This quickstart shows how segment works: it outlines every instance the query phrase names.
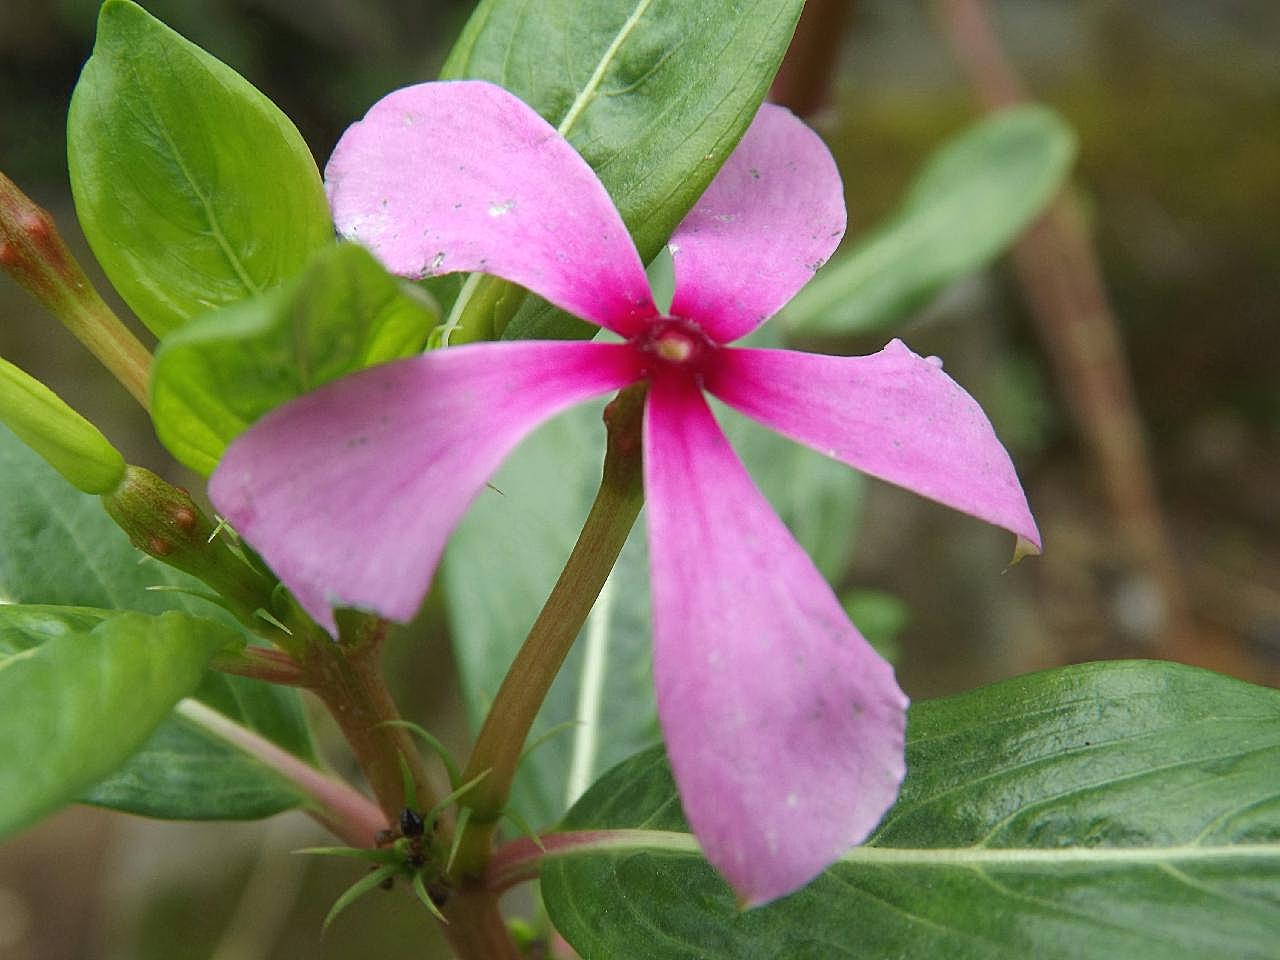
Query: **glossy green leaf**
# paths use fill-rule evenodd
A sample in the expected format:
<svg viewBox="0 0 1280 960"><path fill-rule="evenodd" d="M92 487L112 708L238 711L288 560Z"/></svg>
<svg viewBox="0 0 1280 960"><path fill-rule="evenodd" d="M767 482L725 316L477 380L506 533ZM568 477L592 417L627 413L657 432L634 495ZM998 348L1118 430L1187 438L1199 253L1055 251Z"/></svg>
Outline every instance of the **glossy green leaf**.
<svg viewBox="0 0 1280 960"><path fill-rule="evenodd" d="M175 609L199 617L232 621L216 606L180 591L147 589L156 586L202 589L200 583L137 552L106 514L97 498L79 493L4 428L0 427L0 580L0 603L53 604L161 613ZM189 721L172 717L152 736L118 773L97 785L87 798L102 804L154 816L236 818L255 815L252 810L274 812L296 805L296 797L272 773L195 728ZM304 759L312 759L313 751L297 691L255 680L209 673L202 680L196 694L203 701ZM209 758L200 780L193 781L192 764L178 763L175 754L181 749ZM233 768L244 773L231 792L222 776ZM257 775L256 786L248 783L249 773Z"/></svg>
<svg viewBox="0 0 1280 960"><path fill-rule="evenodd" d="M763 908L741 912L728 889L695 852L687 833L670 833L629 850L580 854L546 863L542 888L553 922L586 960L837 958L1105 960L1259 960L1274 957L1280 923L1280 692L1169 663L1113 661L1047 671L911 708L908 736L908 777L901 796L873 838L803 890ZM685 831L666 760L657 748L636 756L599 781L565 819L565 829L607 828Z"/></svg>
<svg viewBox="0 0 1280 960"><path fill-rule="evenodd" d="M302 276L271 292L212 312L166 338L157 354L152 383L152 414L159 438L180 461L207 476L216 465L228 443L263 414L297 396L360 368L419 352L440 316L432 300L423 292L390 276L363 247L343 243L318 252Z"/></svg>
<svg viewBox="0 0 1280 960"><path fill-rule="evenodd" d="M68 121L69 168L78 217L96 257L123 298L152 331L162 336L204 311L258 294L297 274L313 251L331 240L332 227L317 167L299 133L278 108L231 69L166 27L129 0L106 0L101 9L96 43L73 94Z"/></svg>
<svg viewBox="0 0 1280 960"><path fill-rule="evenodd" d="M119 769L78 798L83 802L153 818L193 820L257 819L302 805L306 800L299 790L269 767L230 744L189 716L174 712ZM314 759L298 697L262 682L208 672L194 696L307 760Z"/></svg>
<svg viewBox="0 0 1280 960"><path fill-rule="evenodd" d="M1000 255L1057 193L1075 156L1075 137L1058 116L1042 106L1021 106L980 121L946 144L928 163L914 183L900 208L888 221L832 259L782 312L788 328L798 333L842 335L884 330L928 303L946 285L982 267Z"/></svg>
<svg viewBox="0 0 1280 960"><path fill-rule="evenodd" d="M161 615L10 605L0 607L0 765L0 835L8 835L76 796L116 768L141 745L180 699L198 687L208 658L220 648L238 642L238 634L225 626L172 611Z"/></svg>
<svg viewBox="0 0 1280 960"><path fill-rule="evenodd" d="M478 724L569 554L598 487L605 438L599 402L576 409L540 429L510 457L455 531L446 555L443 580L465 697L473 723ZM592 781L612 765L654 739L658 733L651 680L648 563L642 521L633 532L602 595L550 693L533 732L534 739L562 724L569 725L533 750L522 763L513 792L512 807L534 825L553 822ZM839 575L848 557L862 480L852 470L777 436L729 411L721 411L730 438L757 482L827 575Z"/></svg>
<svg viewBox="0 0 1280 960"><path fill-rule="evenodd" d="M526 0L487 0L479 5L442 70L444 79L473 78L497 82L527 101L568 138L598 173L618 207L645 261L652 258L710 181L753 118L792 36L802 0L599 0L586 6L576 0L545 0L532 12ZM530 296L503 333L509 337L587 336L592 329Z"/></svg>

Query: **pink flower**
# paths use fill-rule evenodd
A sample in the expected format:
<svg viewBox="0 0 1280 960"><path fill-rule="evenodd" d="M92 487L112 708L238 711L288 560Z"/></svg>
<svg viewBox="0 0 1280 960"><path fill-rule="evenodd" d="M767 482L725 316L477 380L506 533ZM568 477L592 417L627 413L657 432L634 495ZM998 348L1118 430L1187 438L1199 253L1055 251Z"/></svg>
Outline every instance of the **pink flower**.
<svg viewBox="0 0 1280 960"><path fill-rule="evenodd" d="M818 137L785 109L764 105L738 147L670 240L677 286L669 317L655 309L641 261L603 185L563 137L516 97L489 83L451 81L394 91L344 134L325 172L338 233L371 248L391 271L409 277L473 270L501 276L621 336L623 343L502 341L437 351L363 371L275 410L233 444L210 482L213 502L270 564L308 612L333 632L332 606L357 606L403 622L417 613L450 530L505 455L538 424L578 401L648 378L643 448L654 619L654 667L659 717L686 815L707 856L748 904L762 903L794 890L868 835L895 798L902 778L906 700L888 667L852 626L831 590L752 483L707 407L704 390L772 429L857 468L1003 527L1038 546L1037 530L1009 458L977 404L938 367L895 341L875 356L845 358L727 346L775 314L834 250L846 226L842 189L833 161Z"/></svg>

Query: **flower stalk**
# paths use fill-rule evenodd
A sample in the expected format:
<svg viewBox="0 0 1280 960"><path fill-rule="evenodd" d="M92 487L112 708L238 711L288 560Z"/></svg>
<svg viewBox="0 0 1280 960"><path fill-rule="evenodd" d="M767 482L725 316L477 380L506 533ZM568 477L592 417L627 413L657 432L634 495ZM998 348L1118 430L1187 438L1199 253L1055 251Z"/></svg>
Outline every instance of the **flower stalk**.
<svg viewBox="0 0 1280 960"><path fill-rule="evenodd" d="M387 687L379 661L387 622L362 615L344 621L344 634L337 644L318 628L304 619L299 611L297 622L304 630L310 627L301 659L304 684L322 700L343 733L389 825L396 824L410 798L406 796L405 770L412 782L415 804L422 809L433 807L437 795L409 732L400 725L402 718Z"/></svg>
<svg viewBox="0 0 1280 960"><path fill-rule="evenodd" d="M461 803L472 811L459 840L454 869L455 878L462 882L482 877L490 857L494 832L503 812L526 739L536 715L612 569L643 504L641 431L646 386L640 383L621 392L604 411L608 440L600 489L568 561L548 599L506 675L487 716L462 777L465 782L488 769L489 773Z"/></svg>

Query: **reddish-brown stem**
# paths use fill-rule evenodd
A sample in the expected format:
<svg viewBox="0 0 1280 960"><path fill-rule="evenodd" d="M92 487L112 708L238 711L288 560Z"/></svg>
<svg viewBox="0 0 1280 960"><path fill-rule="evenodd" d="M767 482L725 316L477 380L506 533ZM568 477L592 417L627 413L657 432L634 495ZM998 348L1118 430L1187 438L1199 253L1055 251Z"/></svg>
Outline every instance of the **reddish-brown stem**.
<svg viewBox="0 0 1280 960"><path fill-rule="evenodd" d="M1060 391L1099 468L1111 510L1130 561L1162 594L1166 616L1151 639L1167 647L1188 634L1184 586L1159 503L1147 452L1146 439L1132 390L1124 351L1095 250L1079 210L1067 190L1019 240L1014 249L1014 263ZM1023 82L1005 55L982 0L937 0L938 17L951 47L984 107L994 111L1025 99Z"/></svg>
<svg viewBox="0 0 1280 960"><path fill-rule="evenodd" d="M151 357L148 351L102 300L63 241L50 214L25 195L10 179L0 173L0 265L49 310L100 360L146 410L147 406Z"/></svg>
<svg viewBox="0 0 1280 960"><path fill-rule="evenodd" d="M305 676L305 685L323 701L344 735L384 814L387 824L395 824L407 802L403 771L407 768L413 781L418 809L425 809L434 805L437 799L421 757L407 730L393 723L401 718L381 671L379 641L368 640L350 645L335 642L318 633L307 643L301 666Z"/></svg>

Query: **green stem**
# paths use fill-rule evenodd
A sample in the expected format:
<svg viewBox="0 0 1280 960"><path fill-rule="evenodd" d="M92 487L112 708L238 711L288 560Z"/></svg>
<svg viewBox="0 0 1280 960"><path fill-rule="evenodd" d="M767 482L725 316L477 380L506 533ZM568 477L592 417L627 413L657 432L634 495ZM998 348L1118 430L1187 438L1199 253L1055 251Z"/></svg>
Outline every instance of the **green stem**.
<svg viewBox="0 0 1280 960"><path fill-rule="evenodd" d="M458 843L453 876L459 885L482 877L491 854L493 836L504 809L525 742L538 711L612 569L643 503L640 429L646 385L639 384L621 392L605 411L608 441L601 486L580 535L558 581L506 675L490 709L462 777L465 782L488 770L488 775L460 803L472 810Z"/></svg>

